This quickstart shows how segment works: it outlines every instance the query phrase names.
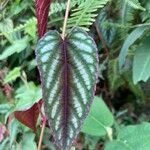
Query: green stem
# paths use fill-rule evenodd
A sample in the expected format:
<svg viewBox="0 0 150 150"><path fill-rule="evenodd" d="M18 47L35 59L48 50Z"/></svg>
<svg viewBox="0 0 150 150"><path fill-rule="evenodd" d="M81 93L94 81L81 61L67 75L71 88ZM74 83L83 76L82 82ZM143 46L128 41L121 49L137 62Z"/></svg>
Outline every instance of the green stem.
<svg viewBox="0 0 150 150"><path fill-rule="evenodd" d="M65 15L63 28L62 35L62 39L64 40L66 32L67 21L68 19L69 14L70 4L71 0L68 0L67 2L67 6Z"/></svg>

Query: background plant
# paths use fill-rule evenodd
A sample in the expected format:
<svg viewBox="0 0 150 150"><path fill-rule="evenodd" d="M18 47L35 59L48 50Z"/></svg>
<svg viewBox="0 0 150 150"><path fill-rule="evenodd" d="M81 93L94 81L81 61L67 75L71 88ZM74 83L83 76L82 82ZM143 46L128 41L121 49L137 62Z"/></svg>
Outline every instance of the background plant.
<svg viewBox="0 0 150 150"><path fill-rule="evenodd" d="M150 142L142 139L148 139L149 135L149 88L149 78L150 74L149 70L149 38L150 2L145 0L141 1L134 0L100 1L94 0L92 4L87 0L72 1L70 17L67 26L69 28L75 25L84 28L94 38L98 46L100 64L99 79L97 85L96 96L91 111L87 119L80 135L74 147L89 149L102 149L102 147L107 150L120 149L148 150L150 146ZM0 94L0 123L0 140L1 138L0 148L13 149L27 149L30 144L32 149L36 149L37 142L39 138L40 126L40 117L37 126L37 134L35 135L32 130L23 125L15 119L12 113L16 111L20 111L20 108L24 109L28 109L41 99L40 81L35 61L34 51L37 39L38 39L36 26L37 22L35 17L34 1L27 0L17 1L0 1L0 76L0 85L1 89ZM56 29L60 31L63 23L66 1L54 1L51 6L51 10L49 14L48 29ZM46 129L42 148L55 149L52 136ZM93 124L88 122L93 122L95 127L93 132ZM107 106L110 108L111 114L107 107ZM103 99L107 105L103 103ZM138 148L136 146L138 142Z"/></svg>

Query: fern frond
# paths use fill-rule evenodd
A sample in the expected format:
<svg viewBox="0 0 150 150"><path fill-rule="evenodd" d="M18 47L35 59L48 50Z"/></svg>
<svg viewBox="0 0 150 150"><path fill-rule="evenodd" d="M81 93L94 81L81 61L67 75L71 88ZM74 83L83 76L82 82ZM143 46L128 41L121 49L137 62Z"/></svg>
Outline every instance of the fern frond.
<svg viewBox="0 0 150 150"><path fill-rule="evenodd" d="M135 9L133 9L126 1L121 4L122 5L121 9L122 7L121 12L121 23L125 25L128 25L126 24L131 25L132 25L132 21L134 20L134 16L135 12L134 14Z"/></svg>
<svg viewBox="0 0 150 150"><path fill-rule="evenodd" d="M100 8L104 7L108 1L111 1L109 0L87 0L85 1L84 1L76 8L72 10L72 13L69 19L68 18L67 28L69 28L73 27L78 26L82 28L87 31L89 30L88 27L95 21L95 17L99 14L95 12Z"/></svg>
<svg viewBox="0 0 150 150"><path fill-rule="evenodd" d="M32 17L32 18L28 20L23 24L21 24L12 30L8 31L9 32L4 32L0 33L0 36L6 34L12 34L12 33L24 30L24 28L25 28L30 25L33 24L37 25L35 24L37 24L37 19L34 17Z"/></svg>
<svg viewBox="0 0 150 150"><path fill-rule="evenodd" d="M58 3L60 2L55 2L51 4L51 6L49 16L56 14L65 10L66 8L66 2ZM34 17L32 17L32 18L28 20L23 24L21 24L15 28L11 31L10 31L6 33L9 34L20 31L24 30L29 24L34 23L35 23L36 26L37 22L37 19ZM84 2L86 1L84 0L72 0L71 7L72 8L77 5L79 5ZM4 34L5 33L0 33L0 36Z"/></svg>
<svg viewBox="0 0 150 150"><path fill-rule="evenodd" d="M63 3L57 2L55 2L51 4L50 12L49 15L55 14L56 13L64 11L66 8L67 2L61 2ZM84 2L86 1L84 0L72 0L71 4L71 8L75 6L75 5L79 5Z"/></svg>
<svg viewBox="0 0 150 150"><path fill-rule="evenodd" d="M135 9L137 9L145 11L146 9L142 7L139 1L140 0L125 0L129 5Z"/></svg>
<svg viewBox="0 0 150 150"><path fill-rule="evenodd" d="M66 9L66 3L65 2L63 3L55 2L51 4L50 11L49 15L55 14L56 13L61 12Z"/></svg>

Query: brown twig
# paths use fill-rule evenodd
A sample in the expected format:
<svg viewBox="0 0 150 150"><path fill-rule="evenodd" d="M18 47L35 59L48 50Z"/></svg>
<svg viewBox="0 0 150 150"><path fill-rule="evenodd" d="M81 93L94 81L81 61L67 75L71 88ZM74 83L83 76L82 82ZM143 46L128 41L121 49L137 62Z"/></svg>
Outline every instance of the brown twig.
<svg viewBox="0 0 150 150"><path fill-rule="evenodd" d="M64 40L66 32L67 21L68 19L69 14L70 4L71 0L68 0L67 2L67 6L65 15L63 27L62 38Z"/></svg>
<svg viewBox="0 0 150 150"><path fill-rule="evenodd" d="M43 119L42 126L42 128L39 141L38 145L38 149L36 150L40 150L41 148L41 146L43 138L45 128L47 119L45 116Z"/></svg>
<svg viewBox="0 0 150 150"><path fill-rule="evenodd" d="M94 24L99 37L100 41L101 41L105 51L106 56L110 55L109 54L109 51L106 43L104 39L103 38L102 34L99 29L96 23L96 21Z"/></svg>

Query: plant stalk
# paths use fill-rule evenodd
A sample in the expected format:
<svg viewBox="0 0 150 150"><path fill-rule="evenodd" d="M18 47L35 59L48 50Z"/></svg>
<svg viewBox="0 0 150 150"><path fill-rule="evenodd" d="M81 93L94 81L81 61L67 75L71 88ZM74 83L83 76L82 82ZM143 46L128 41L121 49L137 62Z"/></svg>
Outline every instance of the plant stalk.
<svg viewBox="0 0 150 150"><path fill-rule="evenodd" d="M67 3L67 8L66 9L64 21L62 35L62 39L64 40L66 32L67 21L68 19L69 14L70 4L71 0L68 0Z"/></svg>
<svg viewBox="0 0 150 150"><path fill-rule="evenodd" d="M40 150L41 148L41 146L43 138L45 128L47 119L45 116L43 119L42 126L42 128L39 141L38 145L38 149L36 150Z"/></svg>

